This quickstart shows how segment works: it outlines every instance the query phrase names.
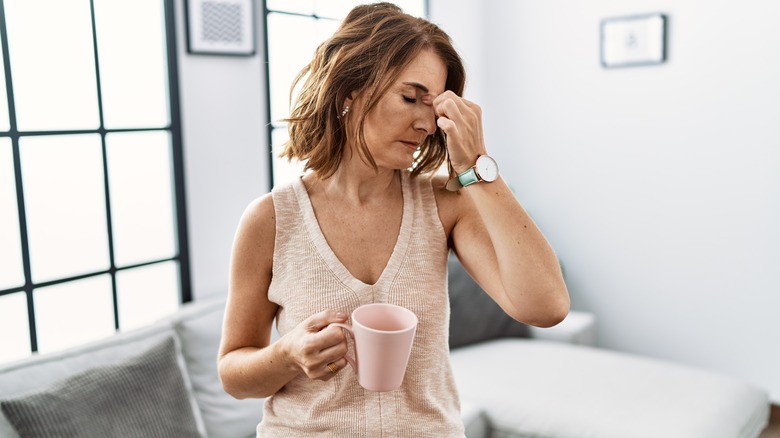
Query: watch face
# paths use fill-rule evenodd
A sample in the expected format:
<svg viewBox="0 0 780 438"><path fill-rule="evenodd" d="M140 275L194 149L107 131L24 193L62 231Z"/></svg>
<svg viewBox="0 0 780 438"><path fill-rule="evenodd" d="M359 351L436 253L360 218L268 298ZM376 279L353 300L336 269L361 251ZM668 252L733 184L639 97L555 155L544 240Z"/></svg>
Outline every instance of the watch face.
<svg viewBox="0 0 780 438"><path fill-rule="evenodd" d="M487 182L492 182L496 180L498 176L498 167L496 161L491 157L486 155L482 155L477 159L476 164L476 169L481 179Z"/></svg>

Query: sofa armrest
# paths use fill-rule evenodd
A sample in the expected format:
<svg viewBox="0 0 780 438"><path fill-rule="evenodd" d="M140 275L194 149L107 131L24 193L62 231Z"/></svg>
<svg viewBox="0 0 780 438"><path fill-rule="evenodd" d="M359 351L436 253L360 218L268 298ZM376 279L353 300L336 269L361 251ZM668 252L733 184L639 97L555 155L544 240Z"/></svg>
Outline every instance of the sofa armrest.
<svg viewBox="0 0 780 438"><path fill-rule="evenodd" d="M595 346L595 316L591 313L579 311L570 311L566 318L558 324L552 327L544 328L530 326L530 337L537 339L554 341L591 346Z"/></svg>

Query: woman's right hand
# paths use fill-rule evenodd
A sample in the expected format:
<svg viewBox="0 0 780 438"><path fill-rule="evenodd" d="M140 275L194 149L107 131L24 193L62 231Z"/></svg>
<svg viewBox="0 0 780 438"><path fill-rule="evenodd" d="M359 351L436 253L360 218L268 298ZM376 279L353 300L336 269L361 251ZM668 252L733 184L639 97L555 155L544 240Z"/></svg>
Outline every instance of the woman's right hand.
<svg viewBox="0 0 780 438"><path fill-rule="evenodd" d="M342 329L338 327L327 327L333 323L344 323L347 319L347 314L333 310L327 310L310 316L278 341L284 342L286 352L294 367L304 373L311 379L327 381L334 377L336 373L348 364L344 357L347 353L348 349L347 341ZM337 371L332 371L328 366L330 363Z"/></svg>

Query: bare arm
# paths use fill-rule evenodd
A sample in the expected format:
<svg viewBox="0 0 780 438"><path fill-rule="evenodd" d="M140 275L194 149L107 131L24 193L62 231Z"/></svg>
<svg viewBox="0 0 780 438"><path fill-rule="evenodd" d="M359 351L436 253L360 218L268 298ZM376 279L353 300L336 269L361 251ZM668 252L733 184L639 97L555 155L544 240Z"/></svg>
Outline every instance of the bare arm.
<svg viewBox="0 0 780 438"><path fill-rule="evenodd" d="M465 268L509 315L518 320L535 326L549 327L563 320L569 309L569 298L556 255L538 228L518 202L502 179L492 183L473 185L461 190L459 216L454 226L451 239L455 251Z"/></svg>
<svg viewBox="0 0 780 438"><path fill-rule="evenodd" d="M343 357L347 350L343 332L338 328L323 329L333 322L344 322L347 316L331 310L313 315L275 343L270 343L272 325L279 306L268 300L268 289L271 282L275 233L275 214L271 196L267 195L250 204L242 217L235 237L231 259L229 292L218 359L219 373L225 391L237 398L266 397L275 393L300 373L305 373L309 378L327 380L335 375L325 366L333 361L340 370L347 364Z"/></svg>
<svg viewBox="0 0 780 438"><path fill-rule="evenodd" d="M547 327L557 324L567 315L570 305L568 292L555 253L539 229L517 200L502 178L493 182L473 184L455 193L441 191L437 194L451 228L449 236L451 245L465 268L492 298L514 319L536 326ZM437 97L433 103L438 117L437 123L447 134L448 148L455 172L461 173L473 165L479 155L487 154L482 136L481 108L449 91Z"/></svg>

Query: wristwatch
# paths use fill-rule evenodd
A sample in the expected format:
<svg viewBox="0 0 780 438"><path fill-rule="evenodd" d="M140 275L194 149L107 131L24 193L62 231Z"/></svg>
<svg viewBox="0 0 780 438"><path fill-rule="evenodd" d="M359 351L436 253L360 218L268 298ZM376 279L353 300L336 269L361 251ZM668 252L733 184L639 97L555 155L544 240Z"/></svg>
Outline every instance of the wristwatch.
<svg viewBox="0 0 780 438"><path fill-rule="evenodd" d="M474 166L463 172L448 181L446 188L451 191L458 191L461 187L465 187L480 182L494 182L498 177L499 172L497 163L493 158L487 155L479 155Z"/></svg>

